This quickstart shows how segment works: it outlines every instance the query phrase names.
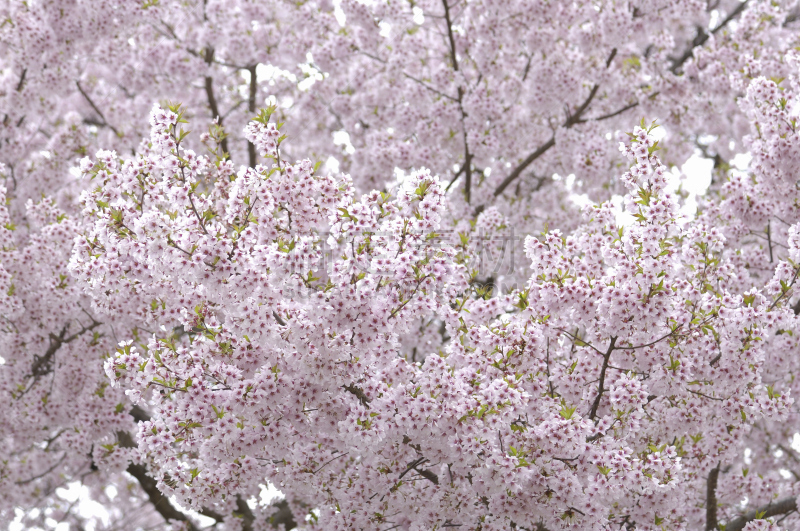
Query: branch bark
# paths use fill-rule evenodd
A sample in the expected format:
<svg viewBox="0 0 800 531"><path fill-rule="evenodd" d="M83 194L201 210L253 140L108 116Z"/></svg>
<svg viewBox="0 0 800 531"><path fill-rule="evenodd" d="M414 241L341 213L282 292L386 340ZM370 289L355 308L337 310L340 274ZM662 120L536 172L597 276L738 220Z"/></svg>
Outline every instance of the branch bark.
<svg viewBox="0 0 800 531"><path fill-rule="evenodd" d="M539 147L513 170L495 190L493 194L496 197L502 194L508 186L518 178L526 168L547 151L555 145L555 136L553 136L544 144Z"/></svg>
<svg viewBox="0 0 800 531"><path fill-rule="evenodd" d="M555 145L555 132L550 139L538 148L515 168L501 183L495 190L493 194L495 198L502 194L508 186L518 178L526 168L551 148ZM583 113L588 109L599 89L599 84L595 83L583 103L572 113L567 118L563 125L566 128L570 128L579 123L583 122L582 117ZM614 48L610 53L606 61L606 68L608 68L616 54L618 49Z"/></svg>
<svg viewBox="0 0 800 531"><path fill-rule="evenodd" d="M743 12L749 0L745 0L738 6L715 28L710 33L700 30L690 46L682 56L673 59L670 71L677 76L686 61L693 56L694 49L705 44L710 36L720 31ZM554 136L538 148L512 171L497 188L492 195L496 197L503 193L508 186L517 179L526 168L542 155L555 145L555 136ZM599 85L595 84L589 96L577 111L565 122L564 127L570 127L575 124L587 121L582 119L582 115L594 97ZM637 106L638 102L627 105L617 111L600 117L595 120L600 120L613 117ZM616 53L614 48L605 66L608 67Z"/></svg>
<svg viewBox="0 0 800 531"><path fill-rule="evenodd" d="M212 115L212 119L217 119L217 124L222 127L223 124L223 118L219 110L213 89L213 78L210 76L205 76L205 88L210 110ZM204 56L207 64L209 65L213 62L214 54L214 49L207 46ZM221 141L220 145L224 153L228 153L227 137L223 137Z"/></svg>
<svg viewBox="0 0 800 531"><path fill-rule="evenodd" d="M590 420L596 417L598 407L599 407L604 390L604 385L605 375L609 364L610 356L614 349L617 338L616 336L611 338L609 346L604 356L603 364L601 370L598 387L598 393L592 406L589 416Z"/></svg>
<svg viewBox="0 0 800 531"><path fill-rule="evenodd" d="M103 126L109 127L118 137L122 136L116 128L108 122L102 112L93 101L80 85L79 81L76 81L76 85L79 91L92 108L98 115L101 121Z"/></svg>
<svg viewBox="0 0 800 531"><path fill-rule="evenodd" d="M249 90L248 107L248 111L252 114L256 112L256 99L258 86L257 83L257 77L256 73L257 65L250 65L247 69L250 74ZM250 167L255 167L257 162L255 145L251 142L248 141L248 158Z"/></svg>
<svg viewBox="0 0 800 531"><path fill-rule="evenodd" d="M53 358L58 349L62 346L73 341L86 332L92 330L101 324L95 320L91 325L84 327L79 331L67 337L65 337L68 328L68 324L64 327L58 336L52 333L49 334L50 345L43 356L34 356L34 362L31 369L31 376L35 377L39 377L50 372L52 365Z"/></svg>
<svg viewBox="0 0 800 531"><path fill-rule="evenodd" d="M159 514L167 521L172 520L186 522L188 530L196 531L197 527L188 518L185 514L174 507L167 497L162 494L158 488L156 480L149 475L146 468L142 465L132 463L127 467L127 472L135 478L147 495L149 500Z"/></svg>
<svg viewBox="0 0 800 531"><path fill-rule="evenodd" d="M190 531L197 531L197 528L191 520L182 512L175 507L166 496L163 495L157 486L157 482L153 477L149 475L146 466L139 464L131 463L126 470L132 476L137 480L141 487L147 495L149 500L157 512L167 521L171 520L185 522ZM137 447L135 440L129 433L120 430L117 434L120 446L124 448L133 448Z"/></svg>
<svg viewBox="0 0 800 531"><path fill-rule="evenodd" d="M752 510L737 518L725 525L725 531L742 531L748 522L758 519L762 519L793 512L798 510L796 501L796 497L788 497L773 503Z"/></svg>
<svg viewBox="0 0 800 531"><path fill-rule="evenodd" d="M718 462L717 466L710 470L708 475L707 482L706 507L706 531L714 531L717 527L717 508L716 491L720 469L720 465Z"/></svg>
<svg viewBox="0 0 800 531"><path fill-rule="evenodd" d="M472 168L472 155L470 151L465 121L467 114L464 109L463 103L464 90L460 85L457 90L457 101L461 115L462 130L465 155L464 163L461 169L456 175L451 183L455 181L463 170L465 176L465 197L468 204L471 202ZM455 41L452 29L452 21L450 16L448 0L442 0L444 8L444 16L447 27L451 61L455 72L459 71Z"/></svg>
<svg viewBox="0 0 800 531"><path fill-rule="evenodd" d="M704 31L702 28L698 28L698 33L692 42L690 47L679 58L673 58L670 70L673 74L678 75L681 71L684 64L687 60L693 56L693 53L696 48L705 44L711 35L715 34L728 25L733 20L741 14L747 5L749 0L746 0L741 3L716 27L709 33Z"/></svg>
<svg viewBox="0 0 800 531"><path fill-rule="evenodd" d="M148 472L145 466L131 462L126 471L137 480L158 513L166 520L172 520L186 522L189 531L198 531L198 529L185 513L176 508L161 492L157 486L157 482ZM287 530L295 528L297 524L286 500L282 500L273 505L279 510L269 519L270 524L276 528L280 525L284 525ZM244 498L237 495L235 516L241 517L242 529L245 531L254 531L255 516ZM134 449L137 445L133 437L128 432L118 431L117 436L121 447ZM129 412L137 422L149 420L150 416L145 410L138 406L133 406ZM203 508L197 512L202 515L213 519L220 524L224 519L223 515L207 508Z"/></svg>

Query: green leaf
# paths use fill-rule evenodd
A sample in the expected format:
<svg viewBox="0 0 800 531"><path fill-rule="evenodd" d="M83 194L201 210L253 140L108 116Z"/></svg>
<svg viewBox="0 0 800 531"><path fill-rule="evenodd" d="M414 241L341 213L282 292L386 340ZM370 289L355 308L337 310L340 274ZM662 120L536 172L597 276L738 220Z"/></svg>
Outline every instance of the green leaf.
<svg viewBox="0 0 800 531"><path fill-rule="evenodd" d="M566 403L562 403L562 407L559 412L559 415L566 420L570 420L573 416L576 410L577 410L577 406L573 406L571 407L566 405Z"/></svg>

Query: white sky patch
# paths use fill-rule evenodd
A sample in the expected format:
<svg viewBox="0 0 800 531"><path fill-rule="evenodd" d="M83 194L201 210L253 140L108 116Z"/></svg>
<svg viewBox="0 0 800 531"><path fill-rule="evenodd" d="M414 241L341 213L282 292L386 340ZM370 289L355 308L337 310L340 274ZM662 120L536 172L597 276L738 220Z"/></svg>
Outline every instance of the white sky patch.
<svg viewBox="0 0 800 531"><path fill-rule="evenodd" d="M256 67L256 79L259 84L266 83L270 85L275 85L276 80L283 77L292 83L297 83L297 77L291 72L277 68L273 65L259 63ZM241 89L242 95L246 98L249 92L250 74L249 70L242 69L239 74L246 83Z"/></svg>
<svg viewBox="0 0 800 531"><path fill-rule="evenodd" d="M341 7L341 3L340 0L334 0L334 15L338 23L342 27L344 27L346 20L346 16L344 12Z"/></svg>
<svg viewBox="0 0 800 531"><path fill-rule="evenodd" d="M798 452L800 452L800 433L795 433L792 439L791 448Z"/></svg>
<svg viewBox="0 0 800 531"><path fill-rule="evenodd" d="M332 156L329 156L325 163L325 169L327 173L334 174L338 174L340 171L340 164L339 160Z"/></svg>
<svg viewBox="0 0 800 531"><path fill-rule="evenodd" d="M24 515L23 511L19 509L16 509L15 514L15 521L8 523L8 531L23 531L24 527L21 522Z"/></svg>
<svg viewBox="0 0 800 531"><path fill-rule="evenodd" d="M711 11L709 19L709 23L708 28L711 29L715 28L718 24L719 23L720 13L717 9Z"/></svg>
<svg viewBox="0 0 800 531"><path fill-rule="evenodd" d="M275 75L277 69L273 65L269 65L260 63L256 67L256 77L258 82L263 83L268 81L272 79ZM248 81L249 79L249 72L248 74Z"/></svg>
<svg viewBox="0 0 800 531"><path fill-rule="evenodd" d="M425 19L423 10L418 6L414 6L412 10L413 14L413 20L415 24L421 25L424 23Z"/></svg>
<svg viewBox="0 0 800 531"><path fill-rule="evenodd" d="M274 499L279 498L283 498L284 496L281 492L270 483L266 485L262 484L261 486L259 503L262 505L269 505Z"/></svg>
<svg viewBox="0 0 800 531"><path fill-rule="evenodd" d="M743 171L747 169L752 159L752 155L749 153L739 153L732 159L730 163L738 170Z"/></svg>
<svg viewBox="0 0 800 531"><path fill-rule="evenodd" d="M349 133L343 130L333 132L333 139L334 145L341 145L345 146L345 151L349 154L354 153L355 149L351 143Z"/></svg>
<svg viewBox="0 0 800 531"><path fill-rule="evenodd" d="M405 171L400 168L396 167L394 169L395 183L387 183L389 189L395 188L403 183L407 176Z"/></svg>
<svg viewBox="0 0 800 531"><path fill-rule="evenodd" d="M713 161L699 156L700 155L694 155L687 160L680 170L685 177L681 182L683 190L687 191L691 195L704 195L710 184L713 168Z"/></svg>
<svg viewBox="0 0 800 531"><path fill-rule="evenodd" d="M178 503L176 497L170 497L170 501L178 510L191 517L196 519L200 524L202 528L209 528L213 526L216 522L216 520L210 517L204 516L193 510L187 509Z"/></svg>
<svg viewBox="0 0 800 531"><path fill-rule="evenodd" d="M298 83L298 88L302 91L308 91L316 82L325 79L322 73L310 64L314 62L309 53L309 63L297 65L306 77Z"/></svg>
<svg viewBox="0 0 800 531"><path fill-rule="evenodd" d="M697 196L701 196L705 194L711 182L713 167L713 161L695 154L691 157L682 165L680 169L674 167L669 177L667 190L668 192L677 193L679 189L688 194L679 211L684 217L689 219L695 217L697 210Z"/></svg>
<svg viewBox="0 0 800 531"><path fill-rule="evenodd" d="M623 196L619 195L615 195L611 197L611 202L614 206L616 224L620 227L627 227L633 224L635 220L634 216L624 210L623 200Z"/></svg>

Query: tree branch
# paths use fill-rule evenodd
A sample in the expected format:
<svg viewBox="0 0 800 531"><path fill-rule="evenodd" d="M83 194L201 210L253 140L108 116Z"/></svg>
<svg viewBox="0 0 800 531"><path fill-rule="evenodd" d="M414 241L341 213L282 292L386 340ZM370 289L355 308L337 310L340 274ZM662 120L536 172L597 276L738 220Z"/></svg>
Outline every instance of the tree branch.
<svg viewBox="0 0 800 531"><path fill-rule="evenodd" d="M253 525L255 518L250 508L245 500L241 496L237 496L237 501L236 503L237 509L235 514L241 516L242 523L242 527L243 531L253 531Z"/></svg>
<svg viewBox="0 0 800 531"><path fill-rule="evenodd" d="M469 148L468 138L465 121L467 114L464 109L463 103L464 90L460 85L457 90L457 101L461 114L461 119L464 148L464 163L462 167L465 177L465 198L468 205L471 201L472 169L472 155ZM447 27L451 61L453 65L454 71L459 72L459 67L457 59L456 46L452 28L452 23L449 10L448 0L442 0L445 12L444 16ZM450 184L454 182L460 174L460 171L458 172Z"/></svg>
<svg viewBox="0 0 800 531"><path fill-rule="evenodd" d="M23 68L19 81L16 87L16 92L20 92L24 86L26 78L27 68Z"/></svg>
<svg viewBox="0 0 800 531"><path fill-rule="evenodd" d="M89 331L102 324L94 320L93 323L68 337L65 337L68 327L66 324L58 336L52 333L49 334L50 345L43 356L34 356L34 362L31 368L31 376L36 377L42 376L50 372L53 357L58 349L62 346L73 341L86 332Z"/></svg>
<svg viewBox="0 0 800 531"><path fill-rule="evenodd" d="M157 486L157 481L149 475L145 466L140 464L132 463L125 470L136 479L147 495L149 500L159 514L167 521L171 520L187 522L187 527L192 531L196 531L197 527L191 522L185 514L173 506L169 499L162 494ZM117 431L117 437L121 448L136 448L137 445L133 437L128 433L124 431Z"/></svg>
<svg viewBox="0 0 800 531"><path fill-rule="evenodd" d="M210 110L212 115L212 119L216 119L219 126L223 126L223 116L220 114L213 90L213 78L210 76L205 76L205 88ZM204 55L206 63L210 65L214 57L214 49L208 46ZM228 149L227 138L223 136L220 145L224 153L228 153Z"/></svg>
<svg viewBox="0 0 800 531"><path fill-rule="evenodd" d="M555 145L555 136L553 136L544 144L539 147L513 170L495 190L493 194L496 197L502 194L507 187L518 178L527 167L547 151Z"/></svg>
<svg viewBox="0 0 800 531"><path fill-rule="evenodd" d="M454 70L457 71L459 70L458 62L457 61L456 50L453 32L452 31L452 23L450 18L448 0L441 0L444 6L445 14L445 20L447 25L447 29L450 48L451 61L453 65Z"/></svg>
<svg viewBox="0 0 800 531"><path fill-rule="evenodd" d="M248 109L251 114L256 112L256 99L258 86L256 72L257 65L250 65L247 69L250 74L249 90ZM255 145L251 142L248 141L248 158L250 167L255 167L257 162Z"/></svg>
<svg viewBox="0 0 800 531"><path fill-rule="evenodd" d="M726 524L725 525L725 531L742 531L748 522L758 519L763 519L782 514L790 513L797 510L796 497L792 496L783 499L752 510Z"/></svg>
<svg viewBox="0 0 800 531"><path fill-rule="evenodd" d="M602 121L619 115L625 112L630 109L634 108L639 105L638 101L629 104L621 108L616 111L594 118L580 119L577 123L584 123L588 121Z"/></svg>
<svg viewBox="0 0 800 531"><path fill-rule="evenodd" d="M598 392L588 417L593 420L596 416L598 407L599 407L604 390L604 381L609 362L610 356L614 349L617 338L616 336L612 337L608 348L604 356L603 364L601 370L598 387Z"/></svg>
<svg viewBox="0 0 800 531"><path fill-rule="evenodd" d="M673 58L670 70L674 75L678 75L681 71L684 64L688 59L692 57L694 49L705 44L711 35L715 34L726 26L733 20L741 14L747 5L749 0L746 0L741 3L715 28L708 33L698 27L698 33L692 42L691 46L679 58Z"/></svg>
<svg viewBox="0 0 800 531"><path fill-rule="evenodd" d="M98 115L102 121L103 126L109 127L118 137L122 136L116 128L108 122L102 112L93 101L80 85L79 81L76 80L76 85L79 91L89 104L92 108Z"/></svg>
<svg viewBox="0 0 800 531"><path fill-rule="evenodd" d="M542 155L555 145L555 133L551 138L537 149L517 166L501 183L495 190L493 194L496 198L503 193L507 187L519 177L525 169ZM575 125L582 122L582 115L588 108L596 95L599 88L599 84L595 83L586 99L573 113L569 114L563 125L566 128L570 128ZM614 48L610 53L606 63L607 69L616 55L618 49ZM622 110L617 112L624 112Z"/></svg>
<svg viewBox="0 0 800 531"><path fill-rule="evenodd" d="M279 509L267 520L272 526L277 528L279 525L283 524L286 530L290 530L296 528L297 524L293 517L291 510L286 500L281 500L273 505Z"/></svg>
<svg viewBox="0 0 800 531"><path fill-rule="evenodd" d="M186 522L188 530L196 531L197 527L189 520L185 514L174 507L167 497L164 496L157 487L157 482L147 473L147 469L142 465L131 463L128 467L126 471L136 479L149 498L149 500L159 514L167 521L172 520Z"/></svg>
<svg viewBox="0 0 800 531"><path fill-rule="evenodd" d="M145 466L131 462L126 471L137 480L156 510L166 520L186 521L189 531L198 531L198 529L185 514L176 508L158 489L156 480L150 476ZM281 500L274 505L279 509L269 520L273 527L277 527L282 523L287 530L295 528L297 524L286 500ZM254 531L255 516L242 496L237 496L235 516L241 517L242 529L245 531ZM118 431L117 436L120 446L124 448L136 448L137 444L132 436L124 431ZM138 406L133 406L130 411L131 416L138 422L149 420L150 416L145 410ZM225 517L212 509L202 508L197 512L202 515L213 519L218 523L223 521Z"/></svg>
<svg viewBox="0 0 800 531"><path fill-rule="evenodd" d="M719 473L720 471L720 462L717 466L710 470L707 479L706 508L706 531L714 531L717 527L717 508L716 491Z"/></svg>
<svg viewBox="0 0 800 531"><path fill-rule="evenodd" d="M341 387L345 390L357 397L359 401L365 408L369 409L369 404L371 400L368 398L361 388L357 386L353 383Z"/></svg>

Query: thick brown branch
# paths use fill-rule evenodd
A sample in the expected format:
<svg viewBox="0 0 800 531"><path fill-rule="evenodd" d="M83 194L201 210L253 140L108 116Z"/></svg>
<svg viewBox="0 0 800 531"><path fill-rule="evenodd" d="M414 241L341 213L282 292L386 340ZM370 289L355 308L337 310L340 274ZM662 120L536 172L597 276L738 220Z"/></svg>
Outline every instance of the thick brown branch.
<svg viewBox="0 0 800 531"><path fill-rule="evenodd" d="M414 470L421 476L430 481L436 485L440 484L439 483L438 476L433 472L429 470L422 469L422 470L415 468Z"/></svg>
<svg viewBox="0 0 800 531"><path fill-rule="evenodd" d="M174 520L187 522L190 530L197 529L186 515L173 506L170 502L157 488L157 483L148 473L146 468L142 465L132 463L126 470L137 480L155 508L166 520ZM237 506L234 515L241 518L242 527L244 531L253 531L254 527L255 516L245 501L241 496L237 496ZM270 520L275 527L283 523L288 531L297 525L287 504L285 500L277 503L278 511ZM124 448L135 448L137 445L134 439L128 432L118 431L117 436L120 446ZM145 410L138 406L133 406L130 411L131 416L138 422L150 420L150 416ZM225 517L212 509L202 508L198 512L202 515L213 519L217 522L222 522Z"/></svg>
<svg viewBox="0 0 800 531"><path fill-rule="evenodd" d="M350 384L342 387L347 391L357 397L358 399L365 408L369 409L370 400L363 391L362 389L354 384Z"/></svg>
<svg viewBox="0 0 800 531"><path fill-rule="evenodd" d="M495 190L493 194L496 197L502 194L508 186L518 178L527 167L555 145L555 134L550 139L538 148L515 168L501 183ZM599 89L599 84L595 83L583 103L572 113L567 118L563 125L566 128L570 128L575 125L582 122L582 115L589 107ZM606 68L610 65L617 52L616 48L613 48L606 62Z"/></svg>
<svg viewBox="0 0 800 531"><path fill-rule="evenodd" d="M581 117L591 103L595 96L599 88L599 84L595 84L592 88L589 95L580 107L573 113L569 116L564 125L564 127L569 128L576 124L580 122ZM616 52L616 49L613 50Z"/></svg>
<svg viewBox="0 0 800 531"><path fill-rule="evenodd" d="M27 69L23 68L19 81L16 88L16 92L20 92L24 86L26 78Z"/></svg>
<svg viewBox="0 0 800 531"><path fill-rule="evenodd" d="M588 417L593 420L596 416L604 390L604 381L611 354L614 349L617 338L616 336L611 338L609 346L604 356L603 364L601 370L598 386L598 392Z"/></svg>
<svg viewBox="0 0 800 531"><path fill-rule="evenodd" d="M212 115L212 119L216 119L219 126L223 126L223 117L219 111L213 88L213 78L210 76L205 76L205 88L210 110ZM206 62L209 64L213 61L214 53L214 49L208 46L205 53ZM220 145L224 153L228 153L227 138L223 136Z"/></svg>
<svg viewBox="0 0 800 531"><path fill-rule="evenodd" d="M126 471L137 480L141 487L147 495L149 500L157 512L167 521L172 520L177 521L186 522L189 530L196 531L197 527L188 518L185 514L172 505L169 499L161 493L157 485L157 481L149 475L145 466L140 464L132 463L128 466ZM128 433L120 430L117 434L119 445L124 448L134 448L137 446L132 436Z"/></svg>
<svg viewBox="0 0 800 531"><path fill-rule="evenodd" d="M235 514L241 518L242 527L243 531L253 531L253 525L255 518L250 508L245 500L241 496L237 496L236 510Z"/></svg>
<svg viewBox="0 0 800 531"><path fill-rule="evenodd" d="M249 90L248 107L248 111L252 114L256 112L256 99L258 86L257 81L256 69L257 65L250 65L247 69L250 74ZM251 142L248 141L248 159L250 167L255 167L257 162L255 145Z"/></svg>
<svg viewBox="0 0 800 531"><path fill-rule="evenodd" d="M790 513L797 510L796 497L792 496L764 506L754 509L743 515L733 520L725 525L725 531L742 531L749 522L758 518L762 519L778 515Z"/></svg>
<svg viewBox="0 0 800 531"><path fill-rule="evenodd" d="M553 135L546 143L542 145L517 166L504 180L496 189L493 194L496 197L502 194L507 187L518 178L527 167L547 151L555 145L555 138Z"/></svg>
<svg viewBox="0 0 800 531"><path fill-rule="evenodd" d="M137 423L147 421L151 419L151 415L138 405L133 405L130 411L130 414L134 419Z"/></svg>
<svg viewBox="0 0 800 531"><path fill-rule="evenodd" d="M189 520L185 514L174 507L167 497L162 494L158 488L156 480L149 475L146 468L142 465L132 463L127 467L127 472L135 478L147 495L151 503L159 514L167 521L171 520L185 522L187 523L187 528L192 531L197 530L197 527Z"/></svg>
<svg viewBox="0 0 800 531"><path fill-rule="evenodd" d="M276 311L273 310L272 314L277 323L281 326L287 326L286 322L278 315Z"/></svg>
<svg viewBox="0 0 800 531"><path fill-rule="evenodd" d="M451 61L453 65L454 70L458 72L459 68L457 60L455 43L454 36L452 30L452 22L450 18L448 0L442 0L444 6L445 14L445 21L446 21L450 50Z"/></svg>
<svg viewBox="0 0 800 531"><path fill-rule="evenodd" d="M35 377L39 377L50 372L52 365L53 358L58 349L62 346L73 341L86 332L90 331L100 325L101 323L94 321L91 325L84 327L73 335L65 337L68 325L64 327L57 337L53 332L49 336L50 344L43 356L34 356L34 362L31 368L31 376Z"/></svg>
<svg viewBox="0 0 800 531"><path fill-rule="evenodd" d="M294 518L288 503L286 500L282 500L274 504L278 509L268 520L271 525L277 528L279 525L283 524L286 530L290 530L296 528L297 524Z"/></svg>
<svg viewBox="0 0 800 531"><path fill-rule="evenodd" d="M465 159L464 165L465 169L465 198L467 203L471 203L472 167L472 156L470 152L467 137L466 130L464 127L464 137ZM460 89L458 93L461 93Z"/></svg>
<svg viewBox="0 0 800 531"><path fill-rule="evenodd" d="M461 114L461 121L465 155L463 168L465 177L465 198L467 203L471 203L472 167L472 155L469 148L468 138L465 121L467 114L464 109L463 103L464 89L459 86L457 92L457 101ZM449 10L448 0L442 0L445 12L444 16L447 27L448 36L451 60L455 72L459 71L455 41L452 29L452 23ZM455 181L455 177L451 183Z"/></svg>
<svg viewBox="0 0 800 531"><path fill-rule="evenodd" d="M438 475L430 470L421 469L417 468L426 462L427 458L423 457L419 457L419 458L409 463L408 464L406 469L399 475L398 480L399 481L409 472L413 470L418 473L422 477L428 480L437 485L439 484Z"/></svg>
<svg viewBox="0 0 800 531"><path fill-rule="evenodd" d="M717 508L716 491L719 473L720 471L720 464L718 463L708 474L707 482L706 505L706 531L714 531L717 527Z"/></svg>
<svg viewBox="0 0 800 531"><path fill-rule="evenodd" d="M749 0L746 0L741 3L716 27L708 33L698 27L698 33L692 42L690 47L679 58L673 58L670 70L673 74L678 75L686 61L693 56L695 49L705 44L711 35L716 33L725 27L733 20L740 15L747 5Z"/></svg>
<svg viewBox="0 0 800 531"><path fill-rule="evenodd" d="M217 124L222 127L223 123L223 118L219 111L213 90L213 78L210 76L205 76L205 88L210 110L212 115L212 118L217 120ZM220 143L222 149L224 154L228 154L228 149L227 138L223 136Z"/></svg>

